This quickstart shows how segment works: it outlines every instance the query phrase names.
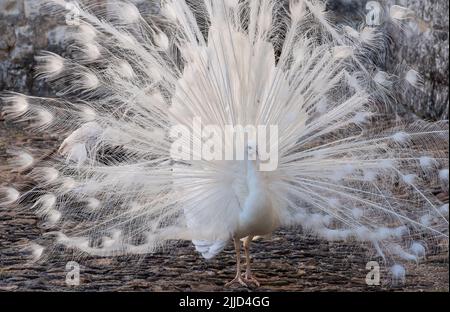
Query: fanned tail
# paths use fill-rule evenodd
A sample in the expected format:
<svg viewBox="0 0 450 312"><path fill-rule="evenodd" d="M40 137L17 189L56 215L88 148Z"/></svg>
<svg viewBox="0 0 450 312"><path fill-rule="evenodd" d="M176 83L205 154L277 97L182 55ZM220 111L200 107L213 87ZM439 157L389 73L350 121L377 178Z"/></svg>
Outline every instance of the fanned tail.
<svg viewBox="0 0 450 312"><path fill-rule="evenodd" d="M154 251L169 241L182 239L193 240L198 250L208 258L221 250L234 231L245 193L245 175L240 161L201 158L194 146L207 139L196 132L194 118L200 118L203 124L216 126L207 133L223 132L227 125L277 126L278 138L266 147L278 150L278 168L264 173L268 193L283 225L299 225L327 240L353 240L372 243L379 254L392 264L402 260L418 260L429 246L448 239L448 199L435 196L448 188L448 122L394 122L389 109L398 92L420 84L420 75L410 68L398 73L386 73L377 67L377 53L383 49L384 35L378 28L367 26L359 29L333 26L322 1L292 0L287 8L274 0L205 0L192 3L181 0L164 1L161 15L143 17L136 6L126 1L116 1L107 6L71 4L79 14L81 24L69 27L72 59L45 51L37 57L39 75L58 89L58 97L46 98L7 93L3 97L2 113L5 119L20 122L32 131L48 131L61 139L56 153L50 157L14 150L8 168L23 173L33 186L20 190L10 185L0 188L0 206L26 205L46 221L58 243L95 255L141 254ZM182 141L181 147L190 147L191 160L173 160L173 126L182 127L190 136ZM391 9L390 22L399 24L412 17L407 9L396 6ZM68 7L64 1L57 0L57 13L65 14ZM35 244L32 253L37 258L44 250Z"/></svg>

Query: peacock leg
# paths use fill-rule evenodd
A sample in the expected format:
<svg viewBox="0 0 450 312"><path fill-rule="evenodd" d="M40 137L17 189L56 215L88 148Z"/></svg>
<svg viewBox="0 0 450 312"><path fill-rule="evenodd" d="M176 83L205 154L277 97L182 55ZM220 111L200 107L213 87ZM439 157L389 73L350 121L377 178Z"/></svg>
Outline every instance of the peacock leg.
<svg viewBox="0 0 450 312"><path fill-rule="evenodd" d="M254 283L259 288L260 284L254 276L252 275L251 268L250 251L249 253L250 245L250 244L253 238L253 236L248 236L244 241L244 249L246 260L246 270L244 274L244 280L247 282Z"/></svg>
<svg viewBox="0 0 450 312"><path fill-rule="evenodd" d="M226 284L225 283L225 287L228 287L236 283L238 283L243 286L245 287L249 287L248 286L244 281L242 278L241 274L241 270L240 263L241 265L240 246L240 240L235 238L234 237L234 242L236 254L236 266L237 272L235 278L231 281Z"/></svg>

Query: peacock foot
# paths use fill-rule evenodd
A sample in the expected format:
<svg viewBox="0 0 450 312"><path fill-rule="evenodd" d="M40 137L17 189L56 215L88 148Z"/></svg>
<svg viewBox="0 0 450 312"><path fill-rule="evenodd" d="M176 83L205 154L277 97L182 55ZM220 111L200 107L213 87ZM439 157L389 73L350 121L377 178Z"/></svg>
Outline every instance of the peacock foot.
<svg viewBox="0 0 450 312"><path fill-rule="evenodd" d="M260 284L258 280L250 273L247 272L242 274L243 279L247 284L253 284L257 287L260 287Z"/></svg>
<svg viewBox="0 0 450 312"><path fill-rule="evenodd" d="M235 284L239 284L244 287L249 287L247 283L244 280L241 275L237 274L235 278L229 282L225 284L225 287L229 287Z"/></svg>

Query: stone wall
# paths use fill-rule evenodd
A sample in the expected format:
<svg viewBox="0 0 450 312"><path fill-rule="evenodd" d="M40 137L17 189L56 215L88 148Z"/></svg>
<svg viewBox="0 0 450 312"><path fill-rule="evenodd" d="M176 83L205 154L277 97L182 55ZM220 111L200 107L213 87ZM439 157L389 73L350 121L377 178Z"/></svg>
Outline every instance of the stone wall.
<svg viewBox="0 0 450 312"><path fill-rule="evenodd" d="M405 97L400 101L408 111L427 119L448 119L448 113L449 90L448 83L448 62L449 52L448 43L449 33L448 0L386 0L391 4L395 3L410 7L417 12L419 24L406 36L397 30L391 32L394 44L387 58L387 69L392 69L404 60L415 69L422 73L425 79L425 85L423 89L414 91L414 96ZM44 83L33 78L34 55L43 49L59 52L64 39L65 25L63 18L57 18L45 9L44 0L0 0L0 90L13 90L33 94L46 94L49 90ZM364 15L364 8L366 0L329 0L329 7L336 12L336 16L341 19L352 20L362 20ZM142 5L153 5L159 0L134 0ZM98 0L99 3L106 0Z"/></svg>
<svg viewBox="0 0 450 312"><path fill-rule="evenodd" d="M64 27L57 19L45 13L45 9L41 0L0 0L0 90L4 89L37 94L45 92L44 87L42 82L38 82L33 79L33 69L34 57L40 50L45 49L56 51L60 49L64 36Z"/></svg>

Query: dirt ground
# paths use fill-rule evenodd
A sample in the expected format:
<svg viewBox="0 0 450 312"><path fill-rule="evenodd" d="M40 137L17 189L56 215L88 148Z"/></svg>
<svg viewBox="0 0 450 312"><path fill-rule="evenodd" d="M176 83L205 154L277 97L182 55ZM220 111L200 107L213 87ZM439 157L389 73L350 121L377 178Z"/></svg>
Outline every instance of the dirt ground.
<svg viewBox="0 0 450 312"><path fill-rule="evenodd" d="M218 257L210 261L204 260L194 249L190 242L182 242L158 253L138 258L122 257L113 258L75 257L68 253L55 253L41 263L29 263L26 252L19 250L17 246L40 237L45 231L40 222L34 215L0 208L0 290L7 291L199 291L249 291L244 288L225 288L224 284L233 278L235 273L235 261L234 252L231 242ZM370 248L346 243L328 243L305 235L298 229L284 229L279 231L270 240L258 241L252 243L253 269L262 286L257 291L449 291L449 266L447 253L430 256L418 265L411 264L407 268L406 282L399 285L393 285L389 274L382 264L381 286L367 286L365 280L367 272L366 262L376 260ZM51 139L33 138L11 128L4 127L0 121L0 186L16 179L1 169L5 161L6 149L10 146L24 145L30 143L37 148L51 145ZM66 285L66 263L73 260L80 264L80 286L70 286Z"/></svg>

